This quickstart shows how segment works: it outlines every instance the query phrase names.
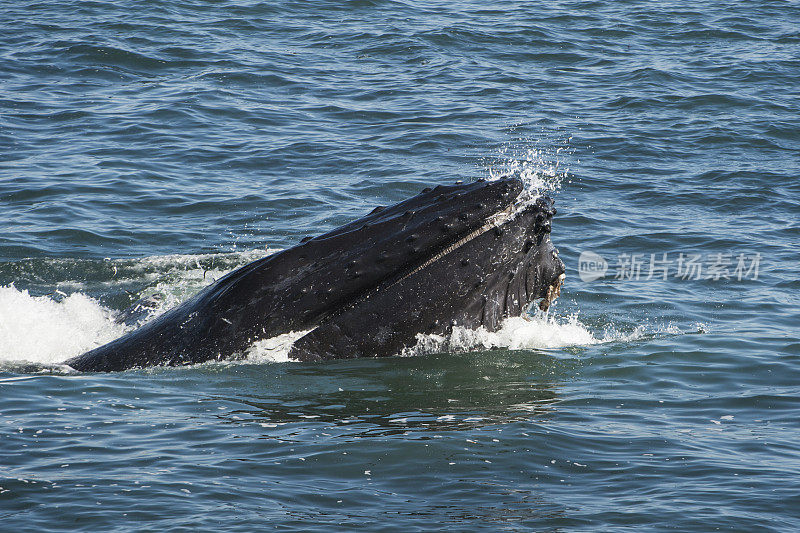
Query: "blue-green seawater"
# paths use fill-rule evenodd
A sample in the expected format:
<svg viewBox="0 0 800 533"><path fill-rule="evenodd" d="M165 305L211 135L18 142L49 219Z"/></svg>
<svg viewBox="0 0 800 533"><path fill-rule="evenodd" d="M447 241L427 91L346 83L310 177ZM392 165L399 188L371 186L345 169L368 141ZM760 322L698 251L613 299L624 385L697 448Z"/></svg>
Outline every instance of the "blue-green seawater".
<svg viewBox="0 0 800 533"><path fill-rule="evenodd" d="M467 2L354 0L337 2L5 0L0 6L0 528L4 531L198 530L409 531L797 531L800 527L800 259L800 7L796 1L656 2L633 1ZM552 236L567 266L567 282L549 317L533 320L491 342L472 341L418 357L303 364L261 356L243 362L98 374L70 373L57 363L123 333L115 316L141 297L156 294L166 309L228 270L406 197L429 185L509 173L539 180L557 202ZM595 252L609 261L605 278L581 280L580 253ZM703 275L677 276L679 254L702 256ZM651 260L675 260L666 276L647 276ZM621 269L627 254L643 260L639 280ZM740 254L759 271L735 272ZM711 264L718 253L726 270L715 280Z"/></svg>

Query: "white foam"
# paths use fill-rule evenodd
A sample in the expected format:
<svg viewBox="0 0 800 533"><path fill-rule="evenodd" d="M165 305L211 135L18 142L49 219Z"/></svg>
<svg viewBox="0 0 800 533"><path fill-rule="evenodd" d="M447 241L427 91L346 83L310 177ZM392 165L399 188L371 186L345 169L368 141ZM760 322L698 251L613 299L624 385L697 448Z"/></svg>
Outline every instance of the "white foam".
<svg viewBox="0 0 800 533"><path fill-rule="evenodd" d="M417 345L403 352L403 356L413 356L445 352L462 352L493 349L558 351L564 348L623 342L631 342L653 337L683 334L678 327L672 324L660 327L640 325L629 331L623 331L613 327L606 327L601 335L594 333L573 314L562 317L537 311L533 316L512 317L504 320L499 330L492 332L483 327L471 329L456 326L449 335L417 335ZM698 331L703 331L703 325Z"/></svg>
<svg viewBox="0 0 800 533"><path fill-rule="evenodd" d="M68 295L59 301L47 296L31 296L27 290L20 290L12 285L0 287L0 362L23 361L47 364L56 364L115 339L125 331L125 327L115 322L113 312L91 298L79 293Z"/></svg>
<svg viewBox="0 0 800 533"><path fill-rule="evenodd" d="M260 340L253 343L246 352L246 357L245 361L249 363L265 363L286 362L290 361L288 355L293 343L314 329L296 332L291 332L268 339Z"/></svg>
<svg viewBox="0 0 800 533"><path fill-rule="evenodd" d="M406 350L403 355L409 356L443 352L460 352L501 348L513 350L526 350L556 349L565 347L590 345L611 340L604 338L598 339L573 315L563 319L542 314L529 317L512 317L505 320L499 330L492 332L483 327L472 329L456 326L449 335L417 335L417 344L414 348Z"/></svg>

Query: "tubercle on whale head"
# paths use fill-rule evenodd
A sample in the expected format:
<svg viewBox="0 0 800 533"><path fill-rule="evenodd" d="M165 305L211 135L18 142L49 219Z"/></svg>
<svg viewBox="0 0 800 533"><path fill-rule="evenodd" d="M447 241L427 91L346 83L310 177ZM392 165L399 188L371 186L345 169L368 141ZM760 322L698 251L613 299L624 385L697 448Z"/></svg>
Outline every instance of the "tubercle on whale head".
<svg viewBox="0 0 800 533"><path fill-rule="evenodd" d="M557 211L554 205L555 201L551 198L543 195L536 200L535 205L538 209L535 221L535 233L551 233L551 222Z"/></svg>
<svg viewBox="0 0 800 533"><path fill-rule="evenodd" d="M438 185L433 188L425 187L419 194L393 206L374 209L362 218L329 232L304 241L309 242L329 240L349 232L371 230L376 231L389 229L399 233L412 228L429 228L431 224L441 227L447 226L456 232L478 225L484 220L505 210L519 198L524 189L523 182L519 178L508 177L498 180L488 181L481 179L468 183L458 182L454 185Z"/></svg>

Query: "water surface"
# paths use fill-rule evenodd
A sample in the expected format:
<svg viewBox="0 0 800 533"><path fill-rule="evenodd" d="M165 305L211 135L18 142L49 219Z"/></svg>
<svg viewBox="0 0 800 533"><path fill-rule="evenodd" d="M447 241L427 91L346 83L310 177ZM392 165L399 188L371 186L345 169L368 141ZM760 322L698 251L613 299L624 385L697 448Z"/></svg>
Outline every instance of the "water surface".
<svg viewBox="0 0 800 533"><path fill-rule="evenodd" d="M381 1L316 2L12 1L0 5L0 518L7 530L206 529L365 530L796 530L800 525L800 352L797 273L800 235L800 16L795 2L581 2L521 3ZM462 332L440 352L415 357L308 364L281 362L281 345L255 347L246 362L97 374L70 373L57 363L123 333L114 316L142 296L160 296L159 312L183 300L226 271L406 197L429 185L509 173L520 174L557 198L553 237L568 268L564 292L548 317L509 322L500 333ZM609 264L605 279L582 281L579 258L584 251L598 254ZM697 255L703 271L678 272L678 259ZM760 270L736 271L739 256ZM666 278L649 268L665 258Z"/></svg>

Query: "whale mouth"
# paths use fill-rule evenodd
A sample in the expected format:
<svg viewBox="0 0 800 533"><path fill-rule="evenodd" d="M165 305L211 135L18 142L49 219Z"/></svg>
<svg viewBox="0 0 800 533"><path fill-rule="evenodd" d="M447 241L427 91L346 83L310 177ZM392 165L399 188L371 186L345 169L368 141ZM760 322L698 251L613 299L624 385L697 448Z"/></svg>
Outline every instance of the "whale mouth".
<svg viewBox="0 0 800 533"><path fill-rule="evenodd" d="M561 273L556 280L553 281L547 288L546 295L543 297L538 306L541 311L546 312L550 306L559 296L565 279L565 273Z"/></svg>

